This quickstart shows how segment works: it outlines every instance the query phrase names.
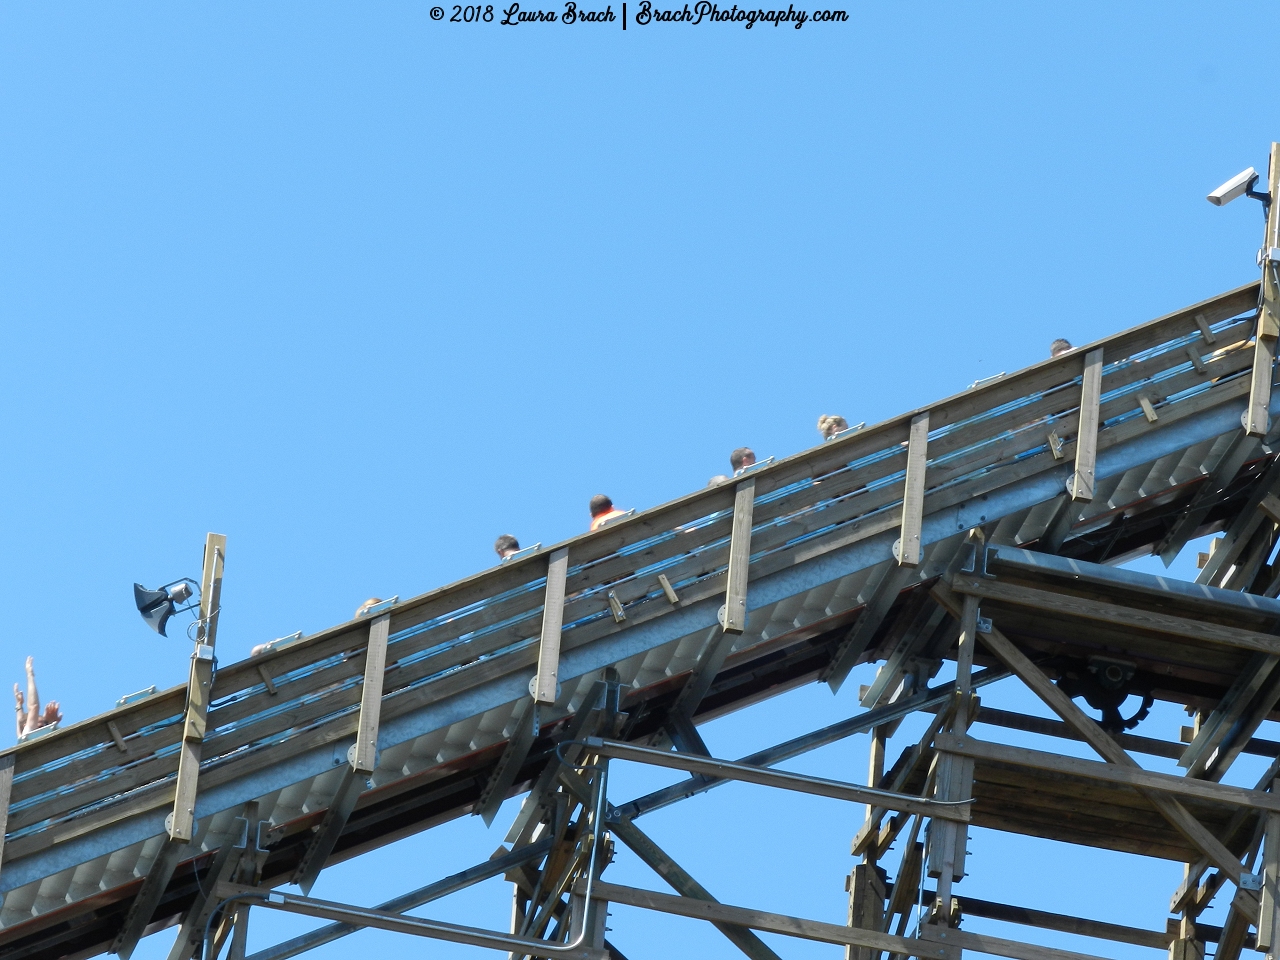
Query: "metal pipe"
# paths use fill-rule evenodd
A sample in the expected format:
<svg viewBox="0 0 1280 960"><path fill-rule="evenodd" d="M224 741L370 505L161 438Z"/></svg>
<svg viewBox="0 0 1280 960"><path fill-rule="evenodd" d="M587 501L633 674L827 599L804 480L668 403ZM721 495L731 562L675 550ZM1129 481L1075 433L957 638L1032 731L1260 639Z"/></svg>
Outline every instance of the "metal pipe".
<svg viewBox="0 0 1280 960"><path fill-rule="evenodd" d="M546 837L505 855L484 862L378 905L374 909L382 912L403 913L505 872L509 869L542 857L551 850L551 837ZM252 954L247 960L288 960L304 952L337 940L359 930L359 926L343 923L333 923Z"/></svg>
<svg viewBox="0 0 1280 960"><path fill-rule="evenodd" d="M387 913L383 911L294 896L276 891L238 892L220 901L219 908L234 901L244 901L276 910L327 919L362 927L369 926L426 937L510 951L517 950L523 955L574 960L597 960L604 955L590 948L582 949L589 932L585 925L575 940L563 945L550 944L546 941L437 921ZM600 756L596 765L590 841L591 845L583 909L591 905L597 864L604 828L607 803L608 760ZM212 956L209 951L210 927L216 908L206 924L204 957Z"/></svg>
<svg viewBox="0 0 1280 960"><path fill-rule="evenodd" d="M919 711L941 706L954 695L954 683L948 683L921 691L913 696L863 713L801 736L767 748L739 759L739 764L767 767ZM633 819L724 784L729 780L692 777L678 783L653 792L615 808L612 815ZM974 675L970 684L975 689L1009 677L1009 670L1002 668L988 668Z"/></svg>

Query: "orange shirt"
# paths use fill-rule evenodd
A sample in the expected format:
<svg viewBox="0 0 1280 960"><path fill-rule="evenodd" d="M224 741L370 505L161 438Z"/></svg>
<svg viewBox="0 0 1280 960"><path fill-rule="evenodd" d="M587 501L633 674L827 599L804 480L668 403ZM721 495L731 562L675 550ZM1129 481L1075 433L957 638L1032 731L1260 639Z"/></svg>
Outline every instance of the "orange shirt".
<svg viewBox="0 0 1280 960"><path fill-rule="evenodd" d="M622 515L626 512L614 507L608 511L593 518L590 528L592 532L597 529L608 521Z"/></svg>

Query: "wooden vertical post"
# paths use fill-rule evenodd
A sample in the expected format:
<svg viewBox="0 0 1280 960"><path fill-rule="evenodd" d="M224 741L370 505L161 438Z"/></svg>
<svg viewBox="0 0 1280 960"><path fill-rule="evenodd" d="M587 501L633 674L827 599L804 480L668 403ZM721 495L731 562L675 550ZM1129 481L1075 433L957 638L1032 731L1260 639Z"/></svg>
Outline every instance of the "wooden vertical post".
<svg viewBox="0 0 1280 960"><path fill-rule="evenodd" d="M1076 444L1075 470L1067 486L1068 492L1073 500L1092 500L1094 492L1096 456L1103 360L1103 349L1099 348L1088 353L1085 358L1078 430Z"/></svg>
<svg viewBox="0 0 1280 960"><path fill-rule="evenodd" d="M1247 433L1253 436L1265 436L1269 427L1269 410L1277 337L1280 333L1280 262L1270 259L1273 255L1280 259L1280 143L1272 142L1268 182L1272 201L1269 207L1261 254L1263 272L1249 404L1243 419L1243 424Z"/></svg>
<svg viewBox="0 0 1280 960"><path fill-rule="evenodd" d="M885 919L884 912L886 893L884 885L885 879L882 869L870 862L855 865L846 882L850 897L848 919L848 926L852 928L879 931L883 929ZM879 960L880 952L867 947L846 946L844 952L845 960Z"/></svg>
<svg viewBox="0 0 1280 960"><path fill-rule="evenodd" d="M1260 911L1257 927L1257 948L1265 951L1269 960L1273 960L1280 952L1280 911L1277 904L1277 886L1280 882L1280 814L1270 813L1267 818L1263 851L1263 885ZM1280 789L1280 777L1272 782L1272 791Z"/></svg>
<svg viewBox="0 0 1280 960"><path fill-rule="evenodd" d="M11 797L16 754L10 753L0 758L0 861L2 861L9 808Z"/></svg>
<svg viewBox="0 0 1280 960"><path fill-rule="evenodd" d="M381 703L384 681L389 629L390 613L384 613L371 622L368 642L357 737L350 759L352 770L358 774L371 774L376 766Z"/></svg>
<svg viewBox="0 0 1280 960"><path fill-rule="evenodd" d="M553 704L557 699L558 668L568 563L568 548L560 548L551 553L549 560L537 672L531 690L535 704Z"/></svg>
<svg viewBox="0 0 1280 960"><path fill-rule="evenodd" d="M205 545L200 604L195 648L191 660L183 734L180 750L174 805L167 828L170 839L179 843L189 843L194 834L195 810L199 771L214 673L214 653L219 616L226 543L226 536L209 532Z"/></svg>
<svg viewBox="0 0 1280 960"><path fill-rule="evenodd" d="M755 478L749 478L737 483L727 577L726 599L721 618L721 625L726 633L742 634L745 630L747 617L746 602L749 567L755 484Z"/></svg>
<svg viewBox="0 0 1280 960"><path fill-rule="evenodd" d="M929 874L938 878L935 914L943 924L949 924L951 915L951 885L964 877L967 842L967 828L962 824L934 819L932 823L929 850ZM958 644L954 708L950 728L952 734L965 735L970 722L970 705L972 693L971 675L977 639L979 604L977 596L965 594L961 614L961 631ZM937 763L937 800L956 801L967 799L972 789L973 759L941 753Z"/></svg>
<svg viewBox="0 0 1280 960"><path fill-rule="evenodd" d="M929 425L929 412L916 415L911 422L910 428L900 537L895 550L897 560L901 566L915 567L919 564L922 556L921 539Z"/></svg>

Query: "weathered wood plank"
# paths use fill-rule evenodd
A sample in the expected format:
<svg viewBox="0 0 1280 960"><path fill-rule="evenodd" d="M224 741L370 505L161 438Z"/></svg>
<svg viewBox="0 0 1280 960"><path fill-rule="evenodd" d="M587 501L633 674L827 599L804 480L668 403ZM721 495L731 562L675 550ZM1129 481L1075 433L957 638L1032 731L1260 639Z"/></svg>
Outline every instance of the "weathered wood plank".
<svg viewBox="0 0 1280 960"><path fill-rule="evenodd" d="M220 615L220 602L227 537L210 532L206 538L195 651L192 656L187 693L187 706L180 749L172 815L167 827L170 841L188 843L194 837L195 807L202 749L212 692L214 664L213 654Z"/></svg>
<svg viewBox="0 0 1280 960"><path fill-rule="evenodd" d="M382 614L370 623L356 741L351 762L352 769L359 774L371 774L376 767L378 738L386 662L390 614Z"/></svg>
<svg viewBox="0 0 1280 960"><path fill-rule="evenodd" d="M736 485L731 537L729 552L725 602L722 620L722 627L726 633L740 634L745 631L747 618L746 602L752 539L752 525L755 495L755 478L747 478Z"/></svg>
<svg viewBox="0 0 1280 960"><path fill-rule="evenodd" d="M1073 500L1092 500L1094 492L1094 479L1096 460L1103 361L1103 348L1096 348L1085 355L1079 426L1076 448L1075 470L1067 491Z"/></svg>
<svg viewBox="0 0 1280 960"><path fill-rule="evenodd" d="M542 627L539 646L538 665L532 692L535 704L553 704L558 696L558 676L568 559L568 549L561 548L552 552L549 562L543 611Z"/></svg>
<svg viewBox="0 0 1280 960"><path fill-rule="evenodd" d="M939 751L979 759L1020 765L1035 769L1139 788L1148 788L1178 796L1188 797L1232 807L1241 806L1280 814L1280 797L1266 792L1148 771L1135 767L1124 767L1033 750L980 741L969 737L940 734L935 740L935 746Z"/></svg>
<svg viewBox="0 0 1280 960"><path fill-rule="evenodd" d="M905 481L899 540L897 546L897 560L901 566L916 567L921 561L921 534L923 519L923 503L928 455L929 413L925 411L913 418L910 425Z"/></svg>
<svg viewBox="0 0 1280 960"><path fill-rule="evenodd" d="M1280 656L1280 639L1256 632L1214 623L1143 610L1031 587L960 575L954 579L952 588L958 593L1035 608L1047 613L1067 615L1149 631L1158 632L1214 644Z"/></svg>

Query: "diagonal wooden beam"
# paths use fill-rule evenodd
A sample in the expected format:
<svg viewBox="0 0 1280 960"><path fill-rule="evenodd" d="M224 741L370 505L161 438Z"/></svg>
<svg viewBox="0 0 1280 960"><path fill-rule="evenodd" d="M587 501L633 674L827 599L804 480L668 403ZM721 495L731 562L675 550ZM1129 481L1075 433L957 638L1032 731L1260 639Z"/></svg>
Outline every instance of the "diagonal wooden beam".
<svg viewBox="0 0 1280 960"><path fill-rule="evenodd" d="M1060 717L1077 731L1088 744L1108 762L1131 768L1142 768L1009 640L994 625L990 632L981 636L985 645ZM1231 852L1178 802L1155 790L1139 789L1165 819L1237 885L1236 902L1250 921L1256 921L1259 901L1238 888L1243 866ZM941 582L930 591L939 602L956 616L960 615L962 604L959 596Z"/></svg>
<svg viewBox="0 0 1280 960"><path fill-rule="evenodd" d="M515 722L515 728L496 766L483 790L475 813L481 816L487 827L491 825L528 756L536 737L534 719L534 714L537 708L533 700L529 699L525 703Z"/></svg>
<svg viewBox="0 0 1280 960"><path fill-rule="evenodd" d="M1195 582L1203 584L1216 584L1229 567L1235 563L1239 556L1247 547L1261 524L1269 518L1260 508L1267 496L1280 490L1280 459L1277 459L1256 482L1239 512L1224 533L1205 566L1198 574Z"/></svg>
<svg viewBox="0 0 1280 960"><path fill-rule="evenodd" d="M187 844L166 837L152 863L138 893L133 900L123 923L108 952L116 954L124 960L128 960L150 921L182 856L188 849Z"/></svg>
<svg viewBox="0 0 1280 960"><path fill-rule="evenodd" d="M1213 507L1217 504L1224 489L1235 477L1243 465L1258 452L1259 441L1241 432L1232 441L1201 484L1191 501L1153 552L1160 556L1166 567L1170 565L1186 544L1192 538Z"/></svg>
<svg viewBox="0 0 1280 960"><path fill-rule="evenodd" d="M693 717L732 648L736 637L713 626L710 631L687 682L677 695L670 710L672 716L681 715L688 718Z"/></svg>
<svg viewBox="0 0 1280 960"><path fill-rule="evenodd" d="M912 568L889 564L885 568L856 622L837 648L829 665L820 676L820 680L829 684L833 692L838 692L859 658L869 645L891 609L903 587L913 576Z"/></svg>
<svg viewBox="0 0 1280 960"><path fill-rule="evenodd" d="M677 902L686 900L718 905L715 898L633 823L625 819L610 823L610 830L679 893L680 897L670 898ZM780 960L777 954L746 927L732 922L712 920L717 929L746 955L754 960ZM617 899L601 891L601 898L611 901ZM605 884L598 887L603 891Z"/></svg>
<svg viewBox="0 0 1280 960"><path fill-rule="evenodd" d="M179 932L169 952L167 960L190 960L200 947L206 922L218 904L212 896L212 889L215 884L230 880L237 863L237 849L229 842L218 849L212 864L203 881L198 887L196 898L183 916Z"/></svg>
<svg viewBox="0 0 1280 960"><path fill-rule="evenodd" d="M1253 654L1212 712L1199 726L1199 730L1178 760L1178 766L1187 768L1187 777L1202 777L1211 765L1223 773L1227 772L1225 765L1217 764L1222 742L1233 738L1233 732L1254 698L1280 662L1280 657L1268 657L1262 654ZM1243 746L1254 733L1250 730L1239 743Z"/></svg>

